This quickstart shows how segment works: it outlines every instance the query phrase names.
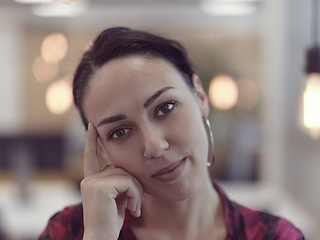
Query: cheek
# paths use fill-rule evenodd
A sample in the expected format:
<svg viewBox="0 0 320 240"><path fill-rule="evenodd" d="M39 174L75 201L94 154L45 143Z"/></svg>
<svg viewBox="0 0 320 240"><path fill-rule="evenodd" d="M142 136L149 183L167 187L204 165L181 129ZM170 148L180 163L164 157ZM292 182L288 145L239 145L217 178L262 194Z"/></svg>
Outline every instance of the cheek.
<svg viewBox="0 0 320 240"><path fill-rule="evenodd" d="M193 128L189 130L192 131L192 141L195 157L200 158L195 160L202 161L206 161L208 149L207 135L206 134L202 121L200 120L201 121L197 121Z"/></svg>
<svg viewBox="0 0 320 240"><path fill-rule="evenodd" d="M183 113L179 115L179 118L175 120L174 128L170 130L179 140L180 144L185 146L193 152L198 157L202 155L206 152L207 147L207 137L200 113L196 107L191 110L187 108Z"/></svg>
<svg viewBox="0 0 320 240"><path fill-rule="evenodd" d="M122 168L131 174L134 175L137 173L137 169L139 169L139 165L142 157L140 156L139 158L139 154L138 149L139 149L138 144L137 146L138 141L132 141L132 139L131 139L125 143L119 144L107 143L109 144L104 144L105 151L107 152L108 160L108 161L112 163L114 167L117 167Z"/></svg>

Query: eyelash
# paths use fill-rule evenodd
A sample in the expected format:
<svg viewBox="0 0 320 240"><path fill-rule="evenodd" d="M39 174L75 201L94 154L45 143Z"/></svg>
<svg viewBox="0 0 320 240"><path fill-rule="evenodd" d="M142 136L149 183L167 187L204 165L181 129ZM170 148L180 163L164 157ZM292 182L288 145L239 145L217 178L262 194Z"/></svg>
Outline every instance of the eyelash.
<svg viewBox="0 0 320 240"><path fill-rule="evenodd" d="M109 133L108 138L110 140L116 140L120 139L132 130L132 129L120 127L115 129ZM121 136L116 138L112 137L118 132L116 131L120 131L122 130L126 132Z"/></svg>
<svg viewBox="0 0 320 240"><path fill-rule="evenodd" d="M176 108L177 104L177 102L171 99L171 100L168 101L163 103L156 107L154 114L154 117L162 117L169 114ZM162 113L164 114L160 116L157 116L160 110L164 108L163 107L169 106L167 105L172 105L172 108L168 110L170 111L166 113Z"/></svg>
<svg viewBox="0 0 320 240"><path fill-rule="evenodd" d="M163 117L170 114L176 107L178 103L177 102L173 100L169 100L169 101L162 103L158 106L156 108L154 112L154 117ZM108 138L110 140L118 140L126 136L132 129L128 128L120 127L115 129L109 133ZM172 105L172 106L167 113L162 113L162 115L158 116L157 116L159 113L163 108L169 106L167 105ZM118 132L116 131L125 131L125 132L122 136L115 138L114 139L114 135Z"/></svg>

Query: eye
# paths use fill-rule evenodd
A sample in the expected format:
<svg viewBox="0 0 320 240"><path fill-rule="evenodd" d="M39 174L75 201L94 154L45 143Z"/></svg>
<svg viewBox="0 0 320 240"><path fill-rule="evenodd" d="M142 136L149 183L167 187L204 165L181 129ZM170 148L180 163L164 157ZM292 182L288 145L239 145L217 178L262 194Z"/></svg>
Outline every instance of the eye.
<svg viewBox="0 0 320 240"><path fill-rule="evenodd" d="M131 129L121 128L119 129L117 129L113 131L109 134L109 139L114 140L120 139L121 138L125 136L125 135L131 131Z"/></svg>
<svg viewBox="0 0 320 240"><path fill-rule="evenodd" d="M177 103L176 102L171 100L171 101L163 103L159 106L156 108L155 115L157 117L159 117L170 114L170 112L172 112L175 108Z"/></svg>

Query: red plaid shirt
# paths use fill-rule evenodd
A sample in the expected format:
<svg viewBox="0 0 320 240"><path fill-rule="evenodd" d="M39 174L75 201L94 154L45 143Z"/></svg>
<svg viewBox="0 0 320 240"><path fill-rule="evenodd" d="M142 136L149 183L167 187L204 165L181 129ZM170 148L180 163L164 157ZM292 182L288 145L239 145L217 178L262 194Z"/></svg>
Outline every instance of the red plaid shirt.
<svg viewBox="0 0 320 240"><path fill-rule="evenodd" d="M300 230L296 228L288 221L264 212L252 210L237 204L229 200L221 188L215 184L214 185L216 189L222 198L224 207L226 225L227 227L227 236L224 240L250 240L254 239L263 240L269 240L273 239L282 240L303 240L304 238ZM50 219L48 225L39 238L39 240L82 240L84 230L83 223L83 213L82 204L71 206L56 214ZM123 227L120 233L118 240L136 240L136 238L131 230L130 218L130 214L127 210Z"/></svg>

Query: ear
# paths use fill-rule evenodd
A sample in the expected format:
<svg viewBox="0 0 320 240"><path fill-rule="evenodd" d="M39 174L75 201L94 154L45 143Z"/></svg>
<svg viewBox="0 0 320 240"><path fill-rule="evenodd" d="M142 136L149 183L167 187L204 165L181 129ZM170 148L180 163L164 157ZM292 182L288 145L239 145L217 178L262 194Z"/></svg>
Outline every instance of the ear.
<svg viewBox="0 0 320 240"><path fill-rule="evenodd" d="M203 119L207 118L209 114L209 109L208 98L203 88L202 83L198 75L194 74L193 73L192 80L195 90L196 97L199 105L202 116Z"/></svg>

